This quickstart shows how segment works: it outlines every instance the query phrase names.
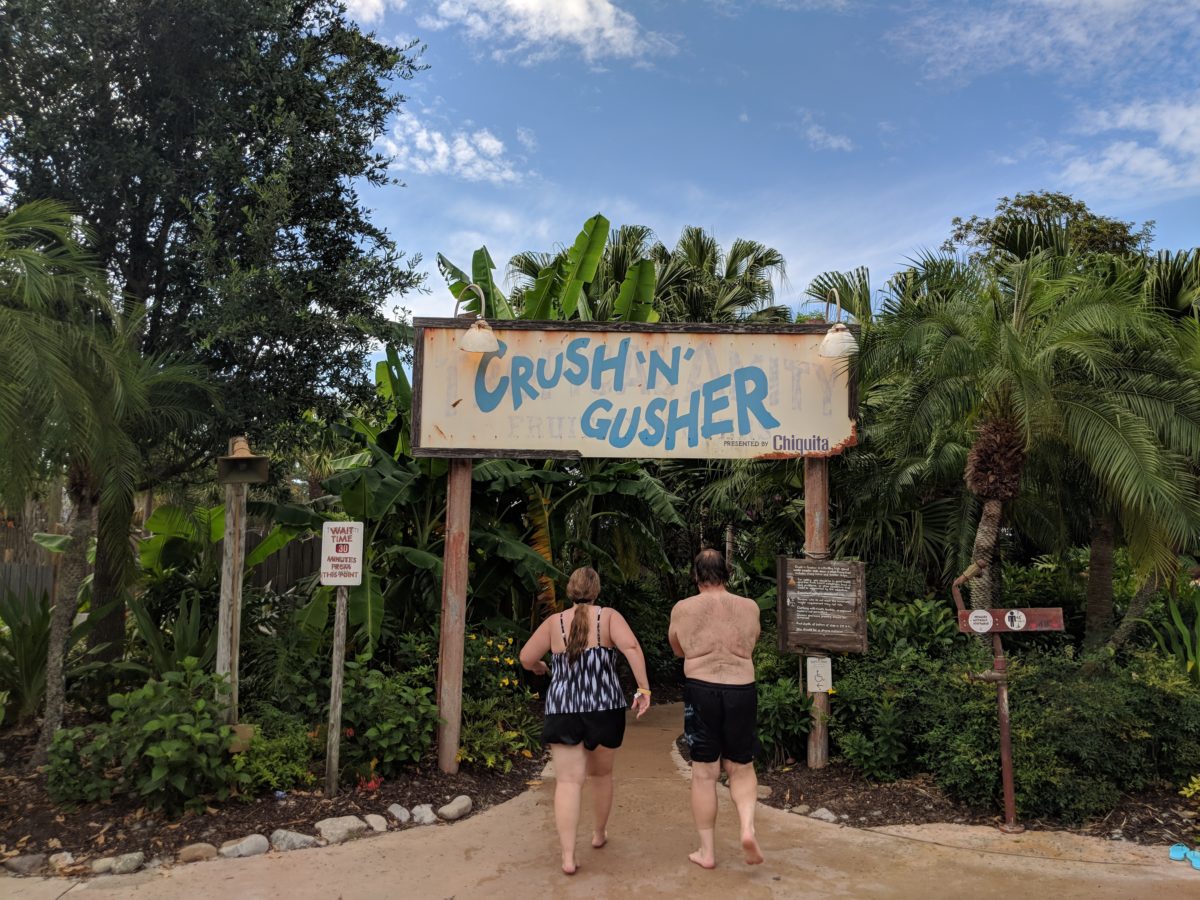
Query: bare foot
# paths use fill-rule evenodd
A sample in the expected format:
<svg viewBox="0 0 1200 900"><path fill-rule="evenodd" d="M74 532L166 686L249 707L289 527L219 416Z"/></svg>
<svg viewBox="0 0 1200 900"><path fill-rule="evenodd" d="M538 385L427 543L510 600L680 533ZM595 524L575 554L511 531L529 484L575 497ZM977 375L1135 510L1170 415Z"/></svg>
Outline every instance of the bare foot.
<svg viewBox="0 0 1200 900"><path fill-rule="evenodd" d="M705 869L711 869L715 868L715 858L709 855L705 855L701 849L689 854L689 860Z"/></svg>
<svg viewBox="0 0 1200 900"><path fill-rule="evenodd" d="M745 855L745 862L749 865L756 865L764 862L764 859L754 834L747 835L743 835L741 842Z"/></svg>
<svg viewBox="0 0 1200 900"><path fill-rule="evenodd" d="M598 849L605 846L607 842L607 834L606 831L601 833L594 833L592 839L592 847Z"/></svg>
<svg viewBox="0 0 1200 900"><path fill-rule="evenodd" d="M568 863L564 861L562 865L562 869L563 873L569 876L575 874L578 870L579 866L573 862Z"/></svg>

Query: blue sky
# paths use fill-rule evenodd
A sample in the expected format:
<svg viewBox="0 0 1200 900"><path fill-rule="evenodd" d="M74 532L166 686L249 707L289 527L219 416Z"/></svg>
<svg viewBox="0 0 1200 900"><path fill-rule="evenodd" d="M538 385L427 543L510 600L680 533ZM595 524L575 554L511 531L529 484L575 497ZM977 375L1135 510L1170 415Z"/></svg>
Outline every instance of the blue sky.
<svg viewBox="0 0 1200 900"><path fill-rule="evenodd" d="M510 255L524 249L546 250L572 240L586 217L601 211L613 222L647 224L669 245L687 224L704 225L725 245L740 235L779 248L789 267L778 297L795 308L811 278L823 271L869 265L876 288L914 252L941 244L955 215L990 214L999 196L1039 189L1068 191L1105 215L1157 222L1156 247L1179 249L1200 243L1200 0L669 0L347 0L352 17L387 40L421 39L429 68L403 87L409 99L380 142L404 185L365 190L363 197L402 249L423 255L431 292L400 301L415 315L449 315L453 305L433 262L438 251L465 267L474 248L486 243L501 270Z"/></svg>

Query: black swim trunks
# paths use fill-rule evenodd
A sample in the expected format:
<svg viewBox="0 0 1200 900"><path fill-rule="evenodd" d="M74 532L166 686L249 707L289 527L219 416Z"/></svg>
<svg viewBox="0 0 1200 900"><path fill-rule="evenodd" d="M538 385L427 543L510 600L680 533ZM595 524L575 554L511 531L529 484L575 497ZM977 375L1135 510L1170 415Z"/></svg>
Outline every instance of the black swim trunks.
<svg viewBox="0 0 1200 900"><path fill-rule="evenodd" d="M722 758L737 763L751 763L761 748L756 734L757 692L755 683L737 685L713 683L687 678L684 685L684 729L692 760L696 762L715 762Z"/></svg>
<svg viewBox="0 0 1200 900"><path fill-rule="evenodd" d="M542 742L548 744L576 745L582 743L587 750L595 750L598 745L613 749L621 747L626 724L626 709L614 709L588 712L545 714Z"/></svg>

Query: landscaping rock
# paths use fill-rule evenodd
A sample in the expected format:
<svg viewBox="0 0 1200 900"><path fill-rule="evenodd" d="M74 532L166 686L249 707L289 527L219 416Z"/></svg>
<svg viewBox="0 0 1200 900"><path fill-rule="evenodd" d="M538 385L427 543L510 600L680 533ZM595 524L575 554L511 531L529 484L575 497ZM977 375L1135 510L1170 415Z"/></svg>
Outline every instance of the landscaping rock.
<svg viewBox="0 0 1200 900"><path fill-rule="evenodd" d="M99 875L104 874L110 874L116 861L115 858L110 857L108 858L100 858L92 861L91 866L93 874Z"/></svg>
<svg viewBox="0 0 1200 900"><path fill-rule="evenodd" d="M368 825L356 816L343 816L341 817L329 818L318 821L315 825L316 830L320 833L322 839L331 844L340 843L352 838L366 830Z"/></svg>
<svg viewBox="0 0 1200 900"><path fill-rule="evenodd" d="M140 851L121 855L115 858L110 872L115 875L129 874L134 872L141 868L145 860L145 854Z"/></svg>
<svg viewBox="0 0 1200 900"><path fill-rule="evenodd" d="M34 874L46 866L47 858L46 854L24 854L9 859L4 862L4 868L15 874L25 876Z"/></svg>
<svg viewBox="0 0 1200 900"><path fill-rule="evenodd" d="M270 843L273 849L279 851L289 851L313 847L319 845L316 837L288 830L278 829L271 834Z"/></svg>
<svg viewBox="0 0 1200 900"><path fill-rule="evenodd" d="M382 815L374 814L368 814L363 817L370 828L375 832L379 833L386 832L388 828L386 819Z"/></svg>
<svg viewBox="0 0 1200 900"><path fill-rule="evenodd" d="M830 811L826 808L822 807L811 813L809 817L830 823L834 823L838 822L838 816Z"/></svg>
<svg viewBox="0 0 1200 900"><path fill-rule="evenodd" d="M470 813L473 807L472 799L466 795L459 795L446 805L437 810L437 815L442 819L448 821L454 821L461 818Z"/></svg>
<svg viewBox="0 0 1200 900"><path fill-rule="evenodd" d="M757 798L761 800L769 798L772 793L772 788L769 786L761 784L757 786Z"/></svg>
<svg viewBox="0 0 1200 900"><path fill-rule="evenodd" d="M72 852L64 851L50 855L48 862L52 869L58 872L74 864L74 857Z"/></svg>
<svg viewBox="0 0 1200 900"><path fill-rule="evenodd" d="M227 841L220 847L219 854L225 858L240 858L260 855L267 852L270 848L270 844L267 838L260 834L253 834L239 840Z"/></svg>
<svg viewBox="0 0 1200 900"><path fill-rule="evenodd" d="M398 804L393 804L388 808L388 812L401 824L407 824L411 819L411 814L408 809Z"/></svg>
<svg viewBox="0 0 1200 900"><path fill-rule="evenodd" d="M216 857L218 853L217 849L213 844L200 842L188 845L181 849L178 854L178 862L187 864L211 859Z"/></svg>
<svg viewBox="0 0 1200 900"><path fill-rule="evenodd" d="M801 804L791 808L789 812L800 815L809 815L811 811L811 806L807 804Z"/></svg>
<svg viewBox="0 0 1200 900"><path fill-rule="evenodd" d="M424 804L413 807L412 811L413 821L419 825L430 825L435 824L438 820L432 809L432 806L428 804Z"/></svg>

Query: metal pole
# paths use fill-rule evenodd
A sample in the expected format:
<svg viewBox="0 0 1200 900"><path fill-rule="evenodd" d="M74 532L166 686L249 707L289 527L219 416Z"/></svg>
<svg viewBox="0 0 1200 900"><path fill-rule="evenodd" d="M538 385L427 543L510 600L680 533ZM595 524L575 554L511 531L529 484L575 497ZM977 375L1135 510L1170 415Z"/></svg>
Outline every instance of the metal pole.
<svg viewBox="0 0 1200 900"><path fill-rule="evenodd" d="M814 559L828 559L829 555L829 477L828 458L807 456L804 460L805 541L805 556ZM813 724L808 736L807 749L807 766L812 769L824 768L828 761L828 719L830 711L830 698L827 692L811 692L807 692L812 701Z"/></svg>
<svg viewBox="0 0 1200 900"><path fill-rule="evenodd" d="M238 672L242 586L242 572L244 565L246 519L245 513L247 485L243 483L229 483L225 489L225 524L221 589L219 606L216 674L229 676L231 688L224 717L225 724L234 725L238 723Z"/></svg>
<svg viewBox="0 0 1200 900"><path fill-rule="evenodd" d="M467 587L472 465L472 459L452 459L449 468L445 536L437 699L440 718L437 735L439 770L451 775L458 771L458 754L461 723L463 660L465 633L465 612Z"/></svg>
<svg viewBox="0 0 1200 900"><path fill-rule="evenodd" d="M343 690L348 590L346 586L337 586L336 591L336 606L332 658L330 704L327 733L325 794L329 798L335 797L338 790L339 766L342 713L342 694Z"/></svg>
<svg viewBox="0 0 1200 900"><path fill-rule="evenodd" d="M997 677L997 691L1003 792L1005 815L1005 821L998 829L1007 834L1020 834L1026 829L1016 821L1015 793L1011 743L1010 718L1007 681L1007 661L1005 657L1000 634L993 632L993 669Z"/></svg>

